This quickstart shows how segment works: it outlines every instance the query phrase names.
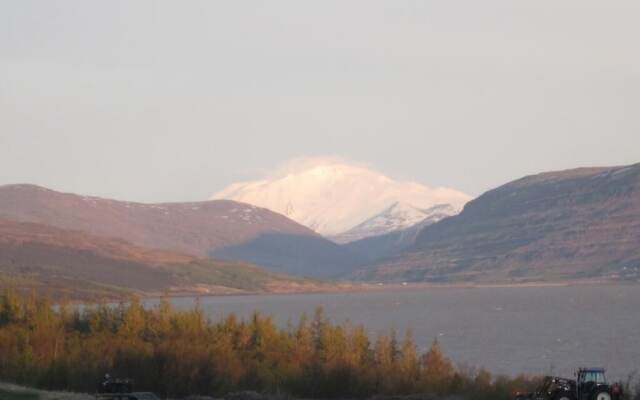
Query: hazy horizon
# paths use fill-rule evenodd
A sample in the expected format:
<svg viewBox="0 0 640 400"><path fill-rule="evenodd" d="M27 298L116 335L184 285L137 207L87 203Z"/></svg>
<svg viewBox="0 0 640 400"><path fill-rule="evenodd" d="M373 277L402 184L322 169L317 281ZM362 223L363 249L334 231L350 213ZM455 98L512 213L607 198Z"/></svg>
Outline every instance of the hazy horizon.
<svg viewBox="0 0 640 400"><path fill-rule="evenodd" d="M261 179L287 160L311 156L336 156L366 164L394 178L460 190L473 196L523 175L568 168L633 164L640 161L640 117L636 110L640 94L640 3L629 1L610 2L582 1L519 3L492 0L480 3L471 1L441 2L326 1L305 4L291 0L264 2L165 2L20 1L0 3L0 150L0 184L32 183L58 190L133 201L152 202L204 200L233 182Z"/></svg>

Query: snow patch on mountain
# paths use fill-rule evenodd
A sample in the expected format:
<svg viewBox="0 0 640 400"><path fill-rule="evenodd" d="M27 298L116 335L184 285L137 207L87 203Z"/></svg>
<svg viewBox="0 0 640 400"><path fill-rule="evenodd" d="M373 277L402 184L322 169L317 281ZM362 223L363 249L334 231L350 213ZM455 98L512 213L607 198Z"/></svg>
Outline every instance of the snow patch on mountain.
<svg viewBox="0 0 640 400"><path fill-rule="evenodd" d="M365 166L333 158L302 158L288 163L276 173L265 179L255 181L236 183L213 195L211 199L227 199L251 204L283 214L325 236L336 236L354 228L387 210L396 216L387 222L371 222L384 224L388 223L396 229L410 226L420 221L424 211L439 205L449 205L456 213L460 211L465 203L470 200L470 196L453 189L442 187L433 188L414 182L407 182L394 180L383 174Z"/></svg>
<svg viewBox="0 0 640 400"><path fill-rule="evenodd" d="M409 204L399 202L394 204L380 213L346 232L330 238L335 242L340 243L347 243L373 236L378 236L406 229L410 227L417 226L423 227L437 222L447 217L458 214L460 210L452 205L448 204L437 205L426 209L415 207Z"/></svg>

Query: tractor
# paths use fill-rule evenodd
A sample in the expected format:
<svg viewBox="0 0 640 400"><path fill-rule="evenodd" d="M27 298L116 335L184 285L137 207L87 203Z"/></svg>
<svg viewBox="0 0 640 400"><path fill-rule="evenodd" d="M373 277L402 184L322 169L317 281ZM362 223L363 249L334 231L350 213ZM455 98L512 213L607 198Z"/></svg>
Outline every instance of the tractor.
<svg viewBox="0 0 640 400"><path fill-rule="evenodd" d="M582 368L576 371L576 380L557 377L548 376L544 378L542 383L535 392L523 394L520 393L516 394L515 400L622 400L622 385L619 383L608 384L605 377L605 370L601 368Z"/></svg>

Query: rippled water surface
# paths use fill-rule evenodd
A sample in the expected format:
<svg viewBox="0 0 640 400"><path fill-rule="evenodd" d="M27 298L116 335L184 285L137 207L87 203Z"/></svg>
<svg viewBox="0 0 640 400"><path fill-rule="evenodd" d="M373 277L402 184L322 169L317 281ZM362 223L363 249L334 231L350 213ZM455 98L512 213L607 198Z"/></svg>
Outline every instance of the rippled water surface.
<svg viewBox="0 0 640 400"><path fill-rule="evenodd" d="M316 307L321 306L333 322L349 320L366 326L373 335L395 328L401 334L407 329L411 329L419 346L423 349L437 336L448 355L457 363L463 363L473 366L484 366L497 373L516 374L521 372L571 374L577 366L605 366L611 377L623 377L640 367L640 286L575 286L569 287L508 288L461 288L411 289L356 293L254 296L206 297L201 299L202 307L210 317L217 318L232 312L246 318L254 309L272 315L280 326L286 326L288 321L296 322L303 313L312 315ZM181 309L193 307L194 298L179 298L172 301Z"/></svg>

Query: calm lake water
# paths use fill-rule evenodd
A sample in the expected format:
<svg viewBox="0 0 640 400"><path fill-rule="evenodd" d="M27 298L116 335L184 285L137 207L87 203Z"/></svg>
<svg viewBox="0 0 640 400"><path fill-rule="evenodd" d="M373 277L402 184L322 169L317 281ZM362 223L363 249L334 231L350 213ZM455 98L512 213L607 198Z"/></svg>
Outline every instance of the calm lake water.
<svg viewBox="0 0 640 400"><path fill-rule="evenodd" d="M640 367L640 286L575 286L571 287L508 288L459 288L411 289L358 293L212 297L201 298L201 305L210 318L220 318L231 312L247 318L255 309L272 316L279 325L286 326L288 321L296 322L303 313L312 316L315 308L321 305L332 322L349 321L366 326L374 337L378 333L387 333L394 327L401 338L406 329L411 329L418 344L423 351L437 336L448 355L455 363L463 363L470 366L483 366L496 373L512 375L522 372L539 374L550 373L571 376L575 368L582 366L605 366L610 377L622 378ZM193 308L194 298L177 298L172 301L180 309Z"/></svg>

